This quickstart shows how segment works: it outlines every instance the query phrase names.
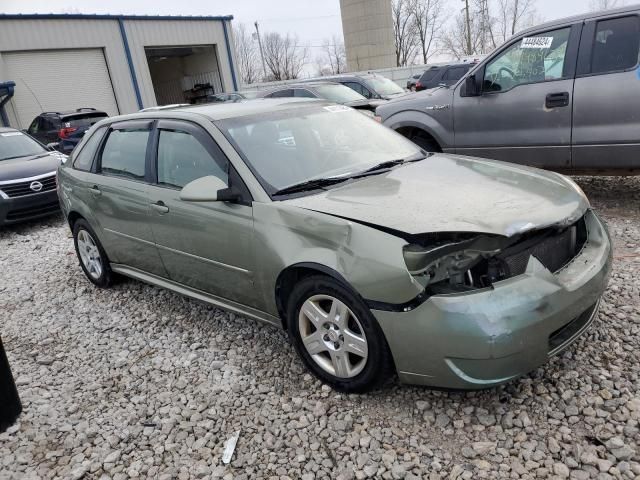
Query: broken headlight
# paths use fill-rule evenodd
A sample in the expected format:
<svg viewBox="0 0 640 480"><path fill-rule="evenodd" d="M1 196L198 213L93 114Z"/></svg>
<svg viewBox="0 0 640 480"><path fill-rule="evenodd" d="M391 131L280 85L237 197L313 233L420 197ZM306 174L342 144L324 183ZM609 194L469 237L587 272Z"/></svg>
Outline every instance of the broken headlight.
<svg viewBox="0 0 640 480"><path fill-rule="evenodd" d="M403 255L408 271L425 287L439 284L444 287L448 286L455 290L474 288L482 288L500 278L500 269L490 260L501 251L502 245L499 239L488 237L478 237L473 239L460 242L448 242L433 246L427 247L414 243L406 245L403 249Z"/></svg>

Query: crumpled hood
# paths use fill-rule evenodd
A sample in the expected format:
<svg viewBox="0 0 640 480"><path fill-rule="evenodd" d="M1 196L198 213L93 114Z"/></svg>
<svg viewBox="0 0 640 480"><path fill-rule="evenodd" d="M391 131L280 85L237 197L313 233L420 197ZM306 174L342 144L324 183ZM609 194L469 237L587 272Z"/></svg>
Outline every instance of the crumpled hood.
<svg viewBox="0 0 640 480"><path fill-rule="evenodd" d="M32 156L0 161L0 182L33 177L57 171L58 165L59 167L66 156L58 152L48 152L43 156Z"/></svg>
<svg viewBox="0 0 640 480"><path fill-rule="evenodd" d="M321 193L284 201L288 204L410 234L441 232L475 232L509 236L554 225L568 225L578 220L589 207L588 201L570 181L555 173L496 161L444 154L436 154L422 161L398 167L384 174L366 177Z"/></svg>

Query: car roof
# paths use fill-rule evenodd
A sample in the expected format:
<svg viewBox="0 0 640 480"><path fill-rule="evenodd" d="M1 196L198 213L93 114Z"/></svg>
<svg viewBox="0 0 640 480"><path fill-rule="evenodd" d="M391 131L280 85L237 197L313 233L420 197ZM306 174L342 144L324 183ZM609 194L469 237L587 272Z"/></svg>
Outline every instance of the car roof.
<svg viewBox="0 0 640 480"><path fill-rule="evenodd" d="M61 116L59 117L73 116L85 114L89 115L94 114L102 114L106 115L106 112L95 109L96 108L87 107L85 108L79 108L75 110L59 111L51 111L43 112L38 116Z"/></svg>
<svg viewBox="0 0 640 480"><path fill-rule="evenodd" d="M297 83L285 84L274 87L268 90L269 92L281 90L289 88L310 88L319 86L334 85L342 85L337 82L323 80L321 81L312 81Z"/></svg>
<svg viewBox="0 0 640 480"><path fill-rule="evenodd" d="M613 15L631 13L640 10L640 6L637 4L619 8L587 13L566 17L540 24L517 33L516 36L535 32L546 29L551 27L574 23L589 19L596 19Z"/></svg>
<svg viewBox="0 0 640 480"><path fill-rule="evenodd" d="M19 131L19 130L9 127L0 127L0 133L12 132Z"/></svg>
<svg viewBox="0 0 640 480"><path fill-rule="evenodd" d="M186 115L196 114L207 118L213 121L229 119L257 114L277 112L295 109L301 107L316 105L333 105L333 103L319 99L287 97L283 98L261 98L238 102L200 104L187 107L154 111L141 112L109 118L108 123L137 119L150 118L175 118L175 114Z"/></svg>

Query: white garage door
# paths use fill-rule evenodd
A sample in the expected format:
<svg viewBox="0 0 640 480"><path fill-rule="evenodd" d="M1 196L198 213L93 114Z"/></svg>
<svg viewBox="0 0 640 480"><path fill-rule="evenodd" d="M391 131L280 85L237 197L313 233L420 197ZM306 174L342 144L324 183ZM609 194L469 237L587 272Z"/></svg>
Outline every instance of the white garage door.
<svg viewBox="0 0 640 480"><path fill-rule="evenodd" d="M16 82L15 94L11 102L20 127L27 128L33 119L43 111L64 111L87 107L91 107L104 111L110 116L117 115L119 111L102 49L83 49L79 50L59 50L28 52L6 52L2 54L7 74L7 79Z"/></svg>

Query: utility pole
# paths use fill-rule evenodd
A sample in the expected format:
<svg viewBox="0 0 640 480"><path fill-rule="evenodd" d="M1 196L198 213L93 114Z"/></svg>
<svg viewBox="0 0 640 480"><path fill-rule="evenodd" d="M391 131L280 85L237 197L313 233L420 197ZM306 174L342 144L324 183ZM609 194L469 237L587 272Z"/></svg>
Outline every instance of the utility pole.
<svg viewBox="0 0 640 480"><path fill-rule="evenodd" d="M261 58L263 73L263 81L266 81L267 76L265 60L259 31L259 26L257 21L256 20L254 24L255 26L256 32Z"/></svg>
<svg viewBox="0 0 640 480"><path fill-rule="evenodd" d="M467 51L467 55L471 55L475 52L472 52L471 31L470 15L469 6L469 0L462 0L465 2L466 18L466 35Z"/></svg>

